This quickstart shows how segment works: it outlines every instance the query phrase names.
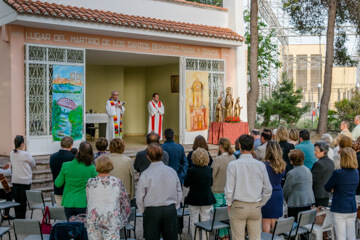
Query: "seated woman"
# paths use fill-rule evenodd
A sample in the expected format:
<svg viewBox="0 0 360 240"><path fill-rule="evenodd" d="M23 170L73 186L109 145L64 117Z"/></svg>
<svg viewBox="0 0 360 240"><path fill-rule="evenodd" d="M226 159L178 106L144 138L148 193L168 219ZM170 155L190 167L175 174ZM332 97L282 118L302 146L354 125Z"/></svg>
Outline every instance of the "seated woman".
<svg viewBox="0 0 360 240"><path fill-rule="evenodd" d="M82 142L79 147L79 150L75 157L73 161L63 163L61 170L59 174L54 183L56 187L61 187L65 185L63 193L62 206L64 206L67 219L74 215L85 214L87 205L86 198L86 186L88 179L96 176L97 174L93 162L94 156L92 147L89 142Z"/></svg>
<svg viewBox="0 0 360 240"><path fill-rule="evenodd" d="M283 189L284 198L287 203L288 207L288 216L294 216L296 221L299 212L311 209L312 204L315 203L315 200L312 188L312 175L309 169L304 166L304 162L305 156L301 150L296 149L290 151L290 156L289 154L290 162L294 167L294 168L288 172L285 183Z"/></svg>
<svg viewBox="0 0 360 240"><path fill-rule="evenodd" d="M209 152L208 153L209 150L206 140L203 136L199 135L194 139L193 148L192 146L193 151L190 151L187 156L187 158L189 165L188 167L190 168L194 166L192 160L192 155L195 149L196 150L198 148L202 148L206 150L207 151L209 156L209 161L208 166L210 167L212 164L213 160Z"/></svg>
<svg viewBox="0 0 360 240"><path fill-rule="evenodd" d="M125 188L120 179L110 176L109 172L113 169L113 164L109 156L105 155L101 155L95 160L96 170L98 173L97 177L88 180L86 189L87 197L87 216L86 221L88 236L90 240L113 239L120 239L119 232L120 234L120 229L124 227L131 211L129 199Z"/></svg>
<svg viewBox="0 0 360 240"><path fill-rule="evenodd" d="M199 222L199 216L201 221L206 221L210 219L213 206L216 202L215 198L211 190L211 187L213 183L212 172L212 168L208 167L209 159L208 153L205 149L201 148L197 148L192 155L192 161L195 166L188 170L187 175L184 182L184 186L190 188L188 195L185 199L185 203L189 205L190 215L190 227L193 239L195 232L195 227L194 223ZM203 231L202 239L206 238L205 232ZM197 239L199 239L199 235L197 232Z"/></svg>

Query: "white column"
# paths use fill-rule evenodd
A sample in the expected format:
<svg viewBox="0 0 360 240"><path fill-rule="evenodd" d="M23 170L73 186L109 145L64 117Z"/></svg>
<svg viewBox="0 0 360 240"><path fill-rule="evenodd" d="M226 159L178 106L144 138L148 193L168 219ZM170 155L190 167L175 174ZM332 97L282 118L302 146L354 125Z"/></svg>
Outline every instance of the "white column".
<svg viewBox="0 0 360 240"><path fill-rule="evenodd" d="M239 96L241 105L243 107L240 118L244 121L247 121L247 94L248 90L247 77L247 47L244 43L241 47L236 47L236 60L235 64L236 74L236 80L237 84L234 87L234 97ZM243 8L243 1L239 0L223 0L223 7L228 9L228 24L229 28L244 37L244 31Z"/></svg>

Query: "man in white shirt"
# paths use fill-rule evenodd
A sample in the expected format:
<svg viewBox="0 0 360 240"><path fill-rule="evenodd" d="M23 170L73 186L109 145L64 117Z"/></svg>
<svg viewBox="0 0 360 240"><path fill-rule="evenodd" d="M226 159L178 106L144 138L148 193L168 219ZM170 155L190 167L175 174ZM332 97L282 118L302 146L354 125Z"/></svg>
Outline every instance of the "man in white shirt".
<svg viewBox="0 0 360 240"><path fill-rule="evenodd" d="M359 136L360 138L360 115L356 115L358 116L355 116L354 120L354 124L356 125L352 132L352 138L355 142Z"/></svg>
<svg viewBox="0 0 360 240"><path fill-rule="evenodd" d="M261 207L270 199L272 192L272 187L268 175L265 164L253 158L251 154L254 142L254 138L251 136L243 134L239 139L240 148L242 153L239 160L230 162L227 169L225 192L225 197L228 208L233 240L241 240L245 239L245 226L247 230L250 240L260 240L261 232L261 218L262 220Z"/></svg>
<svg viewBox="0 0 360 240"><path fill-rule="evenodd" d="M179 179L175 170L167 166L161 161L163 156L163 150L160 144L152 143L147 146L147 155L151 162L150 166L146 170L142 172L138 183L136 195L136 201L139 212L144 213L143 220L144 238L147 240L160 240L160 232L164 239L177 239L178 226L177 221L177 213L176 209L180 208L180 203L182 199L182 191Z"/></svg>
<svg viewBox="0 0 360 240"><path fill-rule="evenodd" d="M154 93L151 101L149 101L148 106L149 116L148 133L153 132L157 133L160 137L160 142L163 138L162 133L162 126L164 119L163 120L164 110L164 105L159 99L159 95L158 93Z"/></svg>

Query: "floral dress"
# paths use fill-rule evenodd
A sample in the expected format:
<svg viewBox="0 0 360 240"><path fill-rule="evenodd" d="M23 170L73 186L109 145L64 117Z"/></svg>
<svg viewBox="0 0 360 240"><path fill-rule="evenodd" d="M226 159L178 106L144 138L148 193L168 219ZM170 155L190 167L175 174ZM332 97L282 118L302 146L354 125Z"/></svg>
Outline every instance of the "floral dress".
<svg viewBox="0 0 360 240"><path fill-rule="evenodd" d="M92 240L106 239L107 240L120 239L120 229L124 227L131 212L130 204L126 190L120 179L112 176L107 176L105 177L96 177L88 180L86 189L87 195L87 213L86 226L89 239Z"/></svg>

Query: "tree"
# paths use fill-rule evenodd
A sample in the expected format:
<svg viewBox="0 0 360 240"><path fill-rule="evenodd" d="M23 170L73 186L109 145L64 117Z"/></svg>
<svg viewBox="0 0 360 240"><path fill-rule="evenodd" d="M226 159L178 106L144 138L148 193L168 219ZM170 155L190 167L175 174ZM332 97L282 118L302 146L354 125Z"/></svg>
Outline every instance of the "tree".
<svg viewBox="0 0 360 240"><path fill-rule="evenodd" d="M276 86L271 98L267 99L263 99L259 102L258 109L258 113L263 116L264 120L263 125L268 125L272 116L276 116L279 123L283 120L285 123L293 125L296 124L303 114L308 111L309 105L302 107L298 107L298 104L300 104L303 98L302 89L295 90L293 80L288 79L285 73L282 76L282 81Z"/></svg>
<svg viewBox="0 0 360 240"><path fill-rule="evenodd" d="M352 97L350 100L346 99L344 99L340 101L335 102L335 107L337 110L337 116L340 122L341 121L346 120L350 122L352 127L354 126L353 119L354 121L354 117L360 113L360 103L359 105L360 99L360 95L358 92L354 92Z"/></svg>
<svg viewBox="0 0 360 240"><path fill-rule="evenodd" d="M268 27L266 23L262 21L260 17L258 17L258 36L259 40L258 47L258 77L260 84L262 80L266 79L270 74L270 68L276 69L281 67L281 63L278 58L280 55L277 44L273 43L276 37L275 29L268 31ZM244 10L245 34L245 42L248 46L248 73L249 75L250 64L251 40L251 36L249 27L250 21L250 14L248 10ZM264 31L262 30L267 29Z"/></svg>
<svg viewBox="0 0 360 240"><path fill-rule="evenodd" d="M267 29L268 27L258 16L258 22L257 26L258 34L258 43L259 44L255 45L258 51L256 60L257 66L257 84L250 80L250 91L248 94L248 120L250 128L253 128L255 124L256 111L256 104L255 104L258 100L258 89L260 84L262 84L261 81L269 77L270 72L270 68L278 68L281 66L281 62L277 59L280 54L277 44L273 44L273 39L276 37L274 29L265 33L262 29ZM252 39L250 31L250 27L251 19L249 11L245 10L244 13L244 21L246 25L245 36L245 42L248 46L248 74L250 75L251 64L254 62L251 59L253 53L251 49L252 44L251 41ZM251 94L256 94L256 96L251 96ZM250 98L255 100L250 100ZM257 93L254 92L257 90Z"/></svg>
<svg viewBox="0 0 360 240"><path fill-rule="evenodd" d="M347 66L352 65L355 63L348 55L343 43L346 41L346 33L340 29L342 28L335 29L335 24L340 25L346 23L354 23L357 27L357 34L360 34L360 27L359 0L321 0L317 1L311 0L285 0L284 7L291 17L291 21L297 30L301 33L309 33L315 35L321 35L324 30L327 29L327 37L325 63L325 68L323 89L323 93L321 98L319 122L317 130L318 135L327 131L327 121L328 107L330 99L332 79L332 68L335 55L335 63ZM335 30L339 32L334 50L334 46ZM327 20L327 27L324 26Z"/></svg>
<svg viewBox="0 0 360 240"><path fill-rule="evenodd" d="M249 69L250 77L250 90L248 93L247 105L248 113L248 118L249 128L252 129L255 127L256 109L254 105L256 106L258 99L259 88L258 75L258 47L251 47L250 50L250 59L249 57L250 63ZM250 35L251 33L250 46L258 46L259 41L258 30L258 0L251 0L250 13Z"/></svg>
<svg viewBox="0 0 360 240"><path fill-rule="evenodd" d="M83 109L81 105L79 106L77 106L77 108L69 112L69 122L70 122L72 126L71 131L71 136L74 140L78 140L82 138L83 128Z"/></svg>

